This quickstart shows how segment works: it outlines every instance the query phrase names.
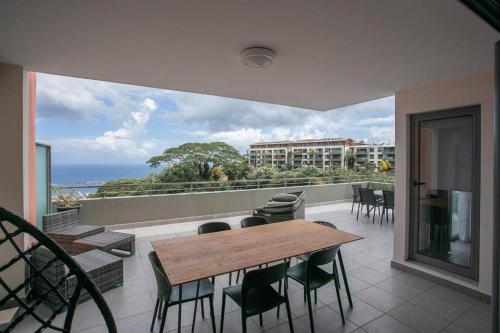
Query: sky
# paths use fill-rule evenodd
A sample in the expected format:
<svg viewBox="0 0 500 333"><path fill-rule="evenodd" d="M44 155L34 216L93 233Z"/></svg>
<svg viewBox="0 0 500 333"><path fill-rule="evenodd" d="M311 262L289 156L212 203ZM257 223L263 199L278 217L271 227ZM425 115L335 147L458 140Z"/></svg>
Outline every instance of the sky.
<svg viewBox="0 0 500 333"><path fill-rule="evenodd" d="M37 104L36 133L37 141L52 145L52 161L56 164L143 164L151 157L160 154L167 148L190 142L223 141L233 146L243 153L248 149L249 144L263 141L309 139L343 137L357 139L372 143L394 143L394 96L323 112L265 103L191 93L38 73L37 78Z"/></svg>

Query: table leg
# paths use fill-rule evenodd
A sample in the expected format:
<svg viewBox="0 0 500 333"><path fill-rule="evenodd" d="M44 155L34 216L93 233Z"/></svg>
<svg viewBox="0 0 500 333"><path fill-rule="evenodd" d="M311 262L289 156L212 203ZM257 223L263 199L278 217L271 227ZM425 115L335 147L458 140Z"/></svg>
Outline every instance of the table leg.
<svg viewBox="0 0 500 333"><path fill-rule="evenodd" d="M178 333L181 333L181 323L182 305L182 284L180 284L179 287L179 300L178 317Z"/></svg>
<svg viewBox="0 0 500 333"><path fill-rule="evenodd" d="M195 298L195 304L193 317L192 328L191 333L194 333L195 324L197 308L199 292L200 284L200 280L197 281L197 286Z"/></svg>

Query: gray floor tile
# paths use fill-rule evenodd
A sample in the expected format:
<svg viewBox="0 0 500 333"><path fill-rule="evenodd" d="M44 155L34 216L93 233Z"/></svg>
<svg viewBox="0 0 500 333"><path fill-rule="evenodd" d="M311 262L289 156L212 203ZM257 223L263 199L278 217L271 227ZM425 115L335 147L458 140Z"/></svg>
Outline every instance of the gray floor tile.
<svg viewBox="0 0 500 333"><path fill-rule="evenodd" d="M393 278L397 280L401 281L409 285L422 290L426 290L431 288L431 287L435 286L435 283L429 280L419 277L415 275L403 272L400 274L396 274Z"/></svg>
<svg viewBox="0 0 500 333"><path fill-rule="evenodd" d="M490 305L481 303L475 305L469 310L458 318L453 322L454 325L468 330L472 332L483 333L491 332L491 312Z"/></svg>
<svg viewBox="0 0 500 333"><path fill-rule="evenodd" d="M370 305L383 312L389 311L403 303L403 301L395 296L374 286L366 289L359 292L354 295L355 297L360 299L366 303Z"/></svg>
<svg viewBox="0 0 500 333"><path fill-rule="evenodd" d="M358 326L362 326L367 323L383 315L383 313L370 305L358 299L354 298L353 301L353 308L343 305L343 309L344 315L346 319L351 321ZM340 313L340 310L338 306L338 302L330 305L330 308Z"/></svg>
<svg viewBox="0 0 500 333"><path fill-rule="evenodd" d="M430 290L410 300L410 304L411 303L426 311L430 312L449 321L453 321L473 306L474 305L460 302L455 302L452 300L441 298L437 296Z"/></svg>
<svg viewBox="0 0 500 333"><path fill-rule="evenodd" d="M387 315L384 315L380 317L363 326L362 329L369 333L415 333L417 332L402 323Z"/></svg>
<svg viewBox="0 0 500 333"><path fill-rule="evenodd" d="M360 269L354 270L349 273L350 275L373 285L374 285L390 278L390 277L386 275L366 267L361 267Z"/></svg>
<svg viewBox="0 0 500 333"><path fill-rule="evenodd" d="M313 319L314 320L315 332L319 333L323 332L336 333L344 332L342 333L352 332L359 327L353 323L346 318L346 324L343 326L340 314L328 307L324 307L314 312ZM309 318L308 314L301 317L301 318L305 323L309 328Z"/></svg>
<svg viewBox="0 0 500 333"><path fill-rule="evenodd" d="M453 325L450 325L440 332L441 333L472 333L476 331L471 331L466 329L452 324Z"/></svg>
<svg viewBox="0 0 500 333"><path fill-rule="evenodd" d="M380 283L376 285L376 287L385 291L405 301L409 300L409 299L413 298L422 293L422 290L406 284L398 280L391 278Z"/></svg>
<svg viewBox="0 0 500 333"><path fill-rule="evenodd" d="M388 312L390 316L415 330L419 332L427 333L438 332L444 328L449 325L449 322L435 315L425 311L411 304L406 303Z"/></svg>

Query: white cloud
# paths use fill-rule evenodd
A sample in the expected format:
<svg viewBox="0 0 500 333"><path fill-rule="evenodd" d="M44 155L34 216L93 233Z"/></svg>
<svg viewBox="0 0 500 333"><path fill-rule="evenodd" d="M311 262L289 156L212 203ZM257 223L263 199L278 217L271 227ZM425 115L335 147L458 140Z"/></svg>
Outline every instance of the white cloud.
<svg viewBox="0 0 500 333"><path fill-rule="evenodd" d="M390 126L382 127L373 126L368 129L370 136L375 140L370 140L379 143L394 143L395 141L395 134L394 127L388 127Z"/></svg>
<svg viewBox="0 0 500 333"><path fill-rule="evenodd" d="M389 125L394 124L395 118L394 114L386 117L370 118L363 119L358 122L358 125L364 126L369 125L367 126L376 125Z"/></svg>

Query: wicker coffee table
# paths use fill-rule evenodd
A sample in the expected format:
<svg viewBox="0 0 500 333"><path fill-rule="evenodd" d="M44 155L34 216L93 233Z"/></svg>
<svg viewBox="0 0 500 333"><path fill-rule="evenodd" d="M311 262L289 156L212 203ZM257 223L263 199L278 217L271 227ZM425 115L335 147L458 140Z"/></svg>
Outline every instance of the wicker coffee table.
<svg viewBox="0 0 500 333"><path fill-rule="evenodd" d="M114 249L129 251L131 256L135 254L135 235L131 234L122 233L116 232L104 232L102 233L96 234L88 237L82 238L73 242L73 250L75 254L79 254L85 252L95 249L101 250L102 251L109 252Z"/></svg>

